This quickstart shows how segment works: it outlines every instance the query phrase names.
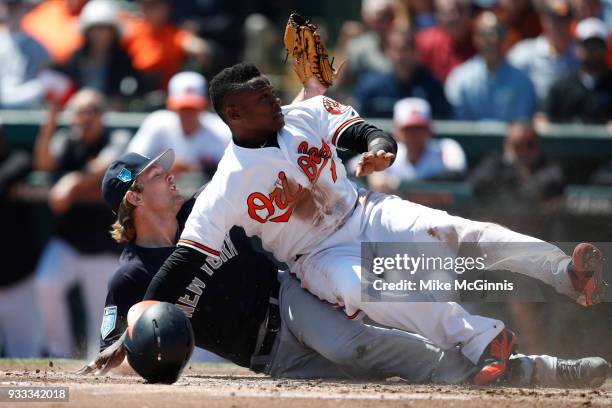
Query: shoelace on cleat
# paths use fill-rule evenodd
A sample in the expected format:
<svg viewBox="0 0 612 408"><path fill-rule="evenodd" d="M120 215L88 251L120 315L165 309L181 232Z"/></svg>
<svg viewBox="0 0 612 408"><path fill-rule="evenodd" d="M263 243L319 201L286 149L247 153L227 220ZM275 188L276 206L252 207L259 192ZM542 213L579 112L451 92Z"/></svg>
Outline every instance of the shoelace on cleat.
<svg viewBox="0 0 612 408"><path fill-rule="evenodd" d="M581 375L580 370L581 365L574 363L565 361L559 359L557 363L557 374L561 379L569 382L579 380Z"/></svg>

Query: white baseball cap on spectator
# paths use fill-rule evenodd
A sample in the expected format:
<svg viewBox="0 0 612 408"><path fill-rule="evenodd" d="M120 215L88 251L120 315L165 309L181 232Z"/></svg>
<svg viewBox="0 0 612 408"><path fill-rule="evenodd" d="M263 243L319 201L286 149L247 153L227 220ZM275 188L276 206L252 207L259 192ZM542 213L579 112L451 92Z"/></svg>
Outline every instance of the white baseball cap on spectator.
<svg viewBox="0 0 612 408"><path fill-rule="evenodd" d="M82 10L79 17L79 28L82 33L84 33L90 28L94 26L110 26L114 28L120 36L122 32L122 27L118 15L119 10L115 1L109 0L91 0L85 5Z"/></svg>
<svg viewBox="0 0 612 408"><path fill-rule="evenodd" d="M604 22L597 18L592 17L580 21L576 27L576 36L580 41L584 41L591 38L597 38L602 40L607 43L609 34L607 26Z"/></svg>
<svg viewBox="0 0 612 408"><path fill-rule="evenodd" d="M372 15L389 7L392 8L396 8L398 4L398 0L362 0L362 13L366 15Z"/></svg>
<svg viewBox="0 0 612 408"><path fill-rule="evenodd" d="M395 125L400 128L417 127L429 127L431 123L431 109L430 105L426 100L419 98L404 98L395 103L394 107L393 120Z"/></svg>
<svg viewBox="0 0 612 408"><path fill-rule="evenodd" d="M207 81L201 74L194 72L181 72L174 75L169 81L168 90L167 107L172 110L189 108L194 109L204 109L208 106L207 94Z"/></svg>

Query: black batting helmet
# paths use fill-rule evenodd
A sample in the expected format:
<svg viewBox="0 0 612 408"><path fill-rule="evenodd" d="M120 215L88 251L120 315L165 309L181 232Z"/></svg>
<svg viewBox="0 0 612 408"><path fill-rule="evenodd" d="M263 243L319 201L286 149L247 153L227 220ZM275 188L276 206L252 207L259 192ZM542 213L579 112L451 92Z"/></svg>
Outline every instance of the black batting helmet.
<svg viewBox="0 0 612 408"><path fill-rule="evenodd" d="M125 340L128 362L133 369L146 380L151 383L162 383L171 384L177 380L192 354L194 347L194 336L190 321L183 312L174 305L166 302L160 302L147 307L129 330Z"/></svg>

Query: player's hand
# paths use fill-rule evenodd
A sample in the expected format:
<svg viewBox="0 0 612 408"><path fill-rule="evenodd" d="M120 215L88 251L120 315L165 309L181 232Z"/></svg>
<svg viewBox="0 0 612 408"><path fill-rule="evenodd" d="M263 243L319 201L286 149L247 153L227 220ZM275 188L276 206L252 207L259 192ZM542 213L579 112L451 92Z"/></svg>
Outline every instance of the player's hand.
<svg viewBox="0 0 612 408"><path fill-rule="evenodd" d="M358 177L366 176L371 174L376 171L380 171L386 169L392 162L395 157L395 154L386 152L383 150L378 150L376 153L372 152L367 152L363 154L361 158L356 167L355 174Z"/></svg>
<svg viewBox="0 0 612 408"><path fill-rule="evenodd" d="M324 95L328 88L318 80L316 76L312 75L303 84L303 88L301 92L301 99L304 100L311 98L315 96ZM300 56L293 59L293 68L299 78L301 74L297 71L303 70L306 72L310 72L311 68L310 62L305 53ZM306 73L302 73L301 76L307 77Z"/></svg>
<svg viewBox="0 0 612 408"><path fill-rule="evenodd" d="M122 336L114 343L96 357L93 361L76 371L75 374L84 375L94 372L95 375L104 375L110 370L120 365L125 358L126 354L124 343L125 337L127 334L127 329Z"/></svg>
<svg viewBox="0 0 612 408"><path fill-rule="evenodd" d="M304 95L304 100L316 96L323 95L328 91L328 87L323 84L313 75L304 82L302 91ZM346 61L343 61L335 70L332 78L335 82L343 70ZM311 66L309 61L305 54L302 54L303 63L301 67L304 69L309 71ZM300 59L294 57L293 63L294 71L300 70Z"/></svg>

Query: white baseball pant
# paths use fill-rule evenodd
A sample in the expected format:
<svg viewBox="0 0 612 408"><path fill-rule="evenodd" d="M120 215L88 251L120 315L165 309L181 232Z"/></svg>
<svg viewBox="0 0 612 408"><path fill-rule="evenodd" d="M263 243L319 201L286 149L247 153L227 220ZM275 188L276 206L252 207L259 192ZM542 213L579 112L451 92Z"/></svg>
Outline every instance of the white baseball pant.
<svg viewBox="0 0 612 408"><path fill-rule="evenodd" d="M320 244L314 251L301 257L290 266L292 270L300 279L303 287L325 301L343 306L348 317L356 317L362 311L377 323L422 335L442 349L448 349L460 344L464 355L476 364L485 348L504 329L504 324L498 320L470 314L455 302L367 302L362 300L361 285L361 242L376 242L439 243L441 256L456 256L458 249L462 243L473 243L487 255L485 265L487 269L511 270L540 280L556 288L557 292L575 297L575 292L566 273L570 257L553 245L490 223L478 222L450 215L443 211L428 208L390 195L361 191L359 202L354 212L343 226ZM537 251L531 250L537 242Z"/></svg>

